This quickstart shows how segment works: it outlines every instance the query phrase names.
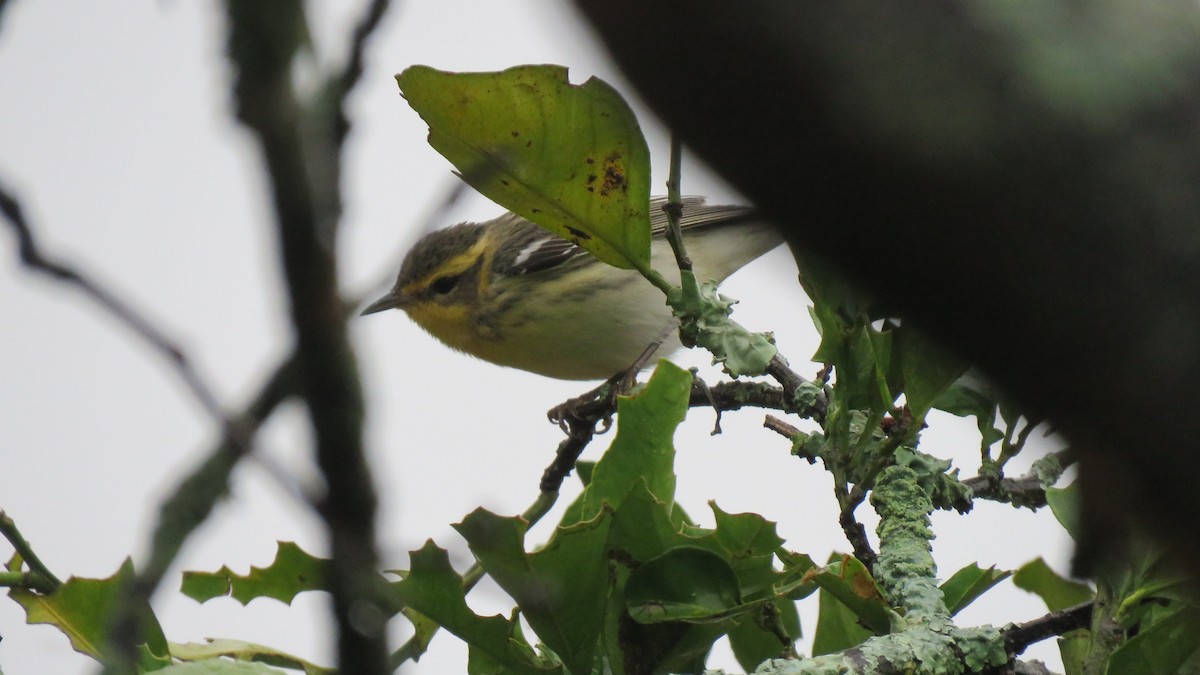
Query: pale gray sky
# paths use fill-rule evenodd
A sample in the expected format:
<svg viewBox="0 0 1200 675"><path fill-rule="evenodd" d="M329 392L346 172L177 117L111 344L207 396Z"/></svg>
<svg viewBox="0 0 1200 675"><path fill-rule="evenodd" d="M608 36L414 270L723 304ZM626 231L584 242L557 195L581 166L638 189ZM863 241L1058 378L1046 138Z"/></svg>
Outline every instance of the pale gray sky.
<svg viewBox="0 0 1200 675"><path fill-rule="evenodd" d="M10 3L0 34L0 178L19 193L46 249L71 261L121 293L181 343L230 409L241 405L290 344L268 207L254 147L231 119L222 27L216 2L43 1ZM110 576L128 555L143 556L156 506L214 441L213 427L160 360L76 292L19 270L11 243L0 261L0 305L4 311L0 366L0 502L56 574L96 577ZM407 567L407 553L431 536L466 566L469 554L449 526L480 505L509 516L531 503L561 433L545 422L544 410L585 388L479 362L451 352L394 312L353 322L369 404L369 450L381 499L380 537L387 567ZM631 94L562 3L540 0L477 3L464 0L400 1L371 46L367 75L352 100L354 127L346 158L342 272L348 293L366 293L418 234L414 229L452 179L449 165L425 144L426 127L400 98L391 75L416 62L450 70L497 70L527 62L569 65L574 82L596 74ZM755 511L777 522L789 548L821 558L845 548L827 475L789 456L786 441L761 428L762 412L726 414L723 436L709 437L713 413L696 408L677 435L680 504L703 522L708 498L730 512ZM246 568L270 562L277 540L294 540L313 553L325 551L321 525L257 464L248 462L236 475L233 495L188 546L178 569ZM308 593L290 607L262 599L245 608L228 599L200 605L176 593L177 573L154 600L169 639L182 642L222 636L267 644L328 664L332 633L323 596ZM973 561L1013 568L1041 553L1065 572L1069 543L1050 517L983 503L971 517L937 514L935 553L944 576ZM807 361L817 342L789 256L780 249L731 279L724 290L742 301L734 317L752 329L775 331L780 347L802 374L816 371ZM92 673L92 661L72 652L65 637L46 626L26 626L20 608L0 601L0 666L7 675ZM289 472L282 482L312 480L306 429L297 410L285 410L267 427L258 449ZM1043 614L1039 600L1009 587L986 596L961 616L965 622L1020 622ZM977 468L977 440L970 420L936 419L923 448L959 458L965 476ZM321 63L338 60L358 3L312 3ZM466 650L444 633L411 673L464 672ZM683 191L726 202L737 197L696 166L687 166ZM655 160L657 193L665 180L666 136L639 107ZM473 196L448 218L481 219L499 215L500 208ZM477 612L509 610L486 585L471 596ZM806 635L815 627L815 599L801 605ZM1029 653L1056 663L1057 649L1048 641ZM725 649L711 665L737 668ZM685 365L705 365L704 354L686 354ZM595 459L608 440L602 437L585 456ZM564 505L579 488L569 481ZM396 644L407 635L398 619Z"/></svg>

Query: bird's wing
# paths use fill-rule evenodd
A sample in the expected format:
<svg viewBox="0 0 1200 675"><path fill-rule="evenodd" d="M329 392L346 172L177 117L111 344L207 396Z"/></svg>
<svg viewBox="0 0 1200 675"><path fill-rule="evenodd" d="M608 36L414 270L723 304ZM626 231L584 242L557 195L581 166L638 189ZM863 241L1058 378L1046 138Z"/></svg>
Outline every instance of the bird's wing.
<svg viewBox="0 0 1200 675"><path fill-rule="evenodd" d="M752 207L728 205L706 205L704 197L688 196L682 198L682 213L680 221L681 230L704 227L715 224L728 224L753 218L754 212ZM668 198L660 196L651 198L650 203L650 216L652 236L656 237L665 236L668 220L664 208Z"/></svg>
<svg viewBox="0 0 1200 675"><path fill-rule="evenodd" d="M528 274L552 268L588 254L584 249L525 220L517 237L524 240L508 260L504 261L510 274ZM683 197L682 204L681 230L685 230L719 224L728 224L753 218L753 209L745 206L706 206L704 197ZM650 200L650 217L652 238L665 236L667 225L667 217L663 207L667 202L667 197L655 197Z"/></svg>

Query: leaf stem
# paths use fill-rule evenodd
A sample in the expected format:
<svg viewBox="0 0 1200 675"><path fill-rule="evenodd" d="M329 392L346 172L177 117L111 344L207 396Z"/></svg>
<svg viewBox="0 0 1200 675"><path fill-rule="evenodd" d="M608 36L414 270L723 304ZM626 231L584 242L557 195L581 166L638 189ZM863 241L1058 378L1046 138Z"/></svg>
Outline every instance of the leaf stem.
<svg viewBox="0 0 1200 675"><path fill-rule="evenodd" d="M682 144L677 134L673 133L671 139L669 176L666 184L668 192L668 199L663 209L667 216L668 224L666 235L674 253L678 267L682 271L691 271L693 267L692 262L687 254L682 235L680 222L682 215L681 172Z"/></svg>
<svg viewBox="0 0 1200 675"><path fill-rule="evenodd" d="M51 593L63 584L44 564L36 554L28 542L21 534L12 518L3 511L0 511L0 532L10 543L16 552L35 575L39 575L49 582Z"/></svg>

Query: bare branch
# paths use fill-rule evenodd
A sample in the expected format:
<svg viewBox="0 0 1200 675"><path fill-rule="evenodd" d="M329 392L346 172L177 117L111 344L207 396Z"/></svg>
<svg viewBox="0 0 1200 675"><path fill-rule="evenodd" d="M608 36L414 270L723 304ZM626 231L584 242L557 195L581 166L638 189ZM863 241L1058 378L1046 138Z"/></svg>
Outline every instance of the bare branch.
<svg viewBox="0 0 1200 675"><path fill-rule="evenodd" d="M306 30L303 6L299 2L249 3L226 1L230 29L229 56L236 69L235 93L238 119L258 137L271 184L285 277L291 300L291 317L297 340L297 371L316 439L317 462L326 481L327 493L319 511L328 525L332 556L329 584L338 632L338 660L340 671L375 675L389 672L384 610L376 594L378 558L374 526L377 499L365 458L362 439L363 399L353 351L347 336L345 310L338 288L335 253L336 230L340 213L340 150L349 126L342 112L345 96L362 73L362 48L387 7L387 2L372 3L356 31L347 69L320 108L305 108L292 88L291 67ZM323 111L338 110L332 118Z"/></svg>
<svg viewBox="0 0 1200 675"><path fill-rule="evenodd" d="M596 395L594 391L554 408L551 413L569 409L571 414L551 420L560 424L568 437L559 444L554 462L545 470L540 484L543 491L557 491L566 477L574 467L575 462L596 433L596 425L611 419L616 412L616 401L614 397ZM689 407L711 407L720 412L738 410L744 407L756 407L793 412L793 407L785 395L783 389L764 382L744 381L726 381L710 387L703 387L694 383L690 394Z"/></svg>
<svg viewBox="0 0 1200 675"><path fill-rule="evenodd" d="M364 71L365 50L370 38L379 26L390 5L390 0L372 0L355 28L346 64L343 71L330 79L330 97L337 105L337 113L334 125L334 139L336 144L340 146L350 129L349 119L345 112L345 99L349 92L356 86Z"/></svg>
<svg viewBox="0 0 1200 675"><path fill-rule="evenodd" d="M835 493L841 506L838 520L843 532L851 546L856 558L870 570L874 571L878 556L870 544L866 529L857 519L855 515L856 508L866 499L866 491L856 486L844 495L842 490L835 489Z"/></svg>
<svg viewBox="0 0 1200 675"><path fill-rule="evenodd" d="M1094 603L1088 602L1070 608L1049 613L1031 621L1005 628L1003 633L1008 654L1019 655L1029 646L1042 640L1061 635L1079 629L1086 628L1090 625Z"/></svg>
<svg viewBox="0 0 1200 675"><path fill-rule="evenodd" d="M789 440L802 433L800 429L772 415L766 415L764 421L763 426L774 431Z"/></svg>

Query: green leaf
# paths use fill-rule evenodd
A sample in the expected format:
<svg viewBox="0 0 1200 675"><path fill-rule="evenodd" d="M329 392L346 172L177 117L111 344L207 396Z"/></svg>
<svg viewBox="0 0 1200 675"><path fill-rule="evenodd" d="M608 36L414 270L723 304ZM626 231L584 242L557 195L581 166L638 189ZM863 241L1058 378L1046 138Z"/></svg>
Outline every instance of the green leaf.
<svg viewBox="0 0 1200 675"><path fill-rule="evenodd" d="M215 572L184 572L181 590L184 594L202 603L216 597L230 596L244 605L253 599L261 597L272 598L289 605L298 593L305 591L324 590L324 580L328 565L327 560L317 558L305 552L292 542L277 542L277 550L275 558L271 565L265 568L252 567L248 575L238 575L226 566Z"/></svg>
<svg viewBox="0 0 1200 675"><path fill-rule="evenodd" d="M1072 581L1062 577L1056 573L1040 557L1027 563L1017 570L1013 576L1013 582L1018 588L1037 595L1044 601L1051 612L1069 608L1091 600L1095 594L1087 585Z"/></svg>
<svg viewBox="0 0 1200 675"><path fill-rule="evenodd" d="M594 76L581 85L571 85L562 66L518 66L501 72L451 73L414 65L395 77L406 100L430 126L429 143L456 167L464 180L490 199L582 247L611 265L649 270L650 240L649 210L650 164L648 148L631 108L613 88Z"/></svg>
<svg viewBox="0 0 1200 675"><path fill-rule="evenodd" d="M1101 569L1098 583L1107 583L1110 588L1120 589L1120 603L1112 618L1124 628L1130 629L1137 625L1144 629L1163 616L1161 612L1173 613L1180 603L1193 605L1196 596L1189 588L1194 577L1178 566L1177 561L1152 542L1143 541L1131 544L1126 564L1117 566L1115 570Z"/></svg>
<svg viewBox="0 0 1200 675"><path fill-rule="evenodd" d="M972 563L959 570L940 586L943 593L944 602L952 615L956 614L984 593L1012 575L1012 571L998 570L993 566L982 570L976 563Z"/></svg>
<svg viewBox="0 0 1200 675"><path fill-rule="evenodd" d="M441 627L437 622L410 607L404 607L401 612L409 621L413 628L414 634L409 640L413 645L412 652L414 661L418 660L420 656L426 652L433 637Z"/></svg>
<svg viewBox="0 0 1200 675"><path fill-rule="evenodd" d="M581 483L585 488L590 484L593 471L596 463L592 461L581 460L576 462L575 469L577 475Z"/></svg>
<svg viewBox="0 0 1200 675"><path fill-rule="evenodd" d="M800 620L795 603L789 600L782 600L768 606L767 616L761 617L748 616L739 621L736 627L727 634L731 648L739 664L749 673L767 659L783 657L791 643L785 644L773 630L769 630L764 624L772 622L793 641L801 636Z"/></svg>
<svg viewBox="0 0 1200 675"><path fill-rule="evenodd" d="M452 569L446 551L428 541L423 548L411 554L411 569L406 577L394 585L401 598L410 607L435 621L475 649L483 650L491 660L518 675L537 675L562 672L561 667L540 657L520 636L517 624L498 615L483 617L474 614L466 604L462 577Z"/></svg>
<svg viewBox="0 0 1200 675"><path fill-rule="evenodd" d="M174 665L155 671L161 675L284 675L284 671L279 670L262 663L236 661L220 658L214 658L201 661Z"/></svg>
<svg viewBox="0 0 1200 675"><path fill-rule="evenodd" d="M891 333L876 331L863 320L847 326L842 336L843 342L835 360L835 387L846 408L856 410L885 411L892 405L896 393L888 389L887 374L891 356Z"/></svg>
<svg viewBox="0 0 1200 675"><path fill-rule="evenodd" d="M1092 644L1092 638L1089 630L1083 629L1069 632L1058 638L1057 642L1063 664L1065 675L1085 675L1085 670Z"/></svg>
<svg viewBox="0 0 1200 675"><path fill-rule="evenodd" d="M990 446L1003 439L1004 433L996 428L996 416L998 404L995 398L977 388L965 378L961 379L943 390L931 403L931 407L959 417L975 417L977 425L985 446Z"/></svg>
<svg viewBox="0 0 1200 675"><path fill-rule="evenodd" d="M821 571L806 576L823 590L846 606L863 625L876 634L882 635L890 631L893 612L884 599L869 571L858 559L852 556L835 554L830 558L835 561Z"/></svg>
<svg viewBox="0 0 1200 675"><path fill-rule="evenodd" d="M784 541L776 534L776 524L754 513L732 514L723 511L714 503L710 502L717 528L710 530L694 527L685 527L684 532L693 541L691 545L704 547L727 560L737 576L740 593L746 601L776 598L776 584L786 583L785 576L774 569L775 555Z"/></svg>
<svg viewBox="0 0 1200 675"><path fill-rule="evenodd" d="M871 303L868 297L848 281L839 267L811 250L807 249L792 251L800 271L800 280L805 293L812 301L816 310L824 316L845 317L869 316ZM818 329L822 331L826 327L823 321L818 321ZM826 363L830 362L814 357L814 361Z"/></svg>
<svg viewBox="0 0 1200 675"><path fill-rule="evenodd" d="M939 396L958 380L967 369L965 362L948 352L941 344L933 342L924 334L906 323L897 333L899 355L904 382L904 391L907 404L915 417L920 420L927 413Z"/></svg>
<svg viewBox="0 0 1200 675"><path fill-rule="evenodd" d="M645 561L658 556L674 546L692 544L691 539L680 534L680 528L671 517L672 509L671 505L656 498L643 482L627 494L615 512L607 546L611 554L622 560Z"/></svg>
<svg viewBox="0 0 1200 675"><path fill-rule="evenodd" d="M1184 607L1131 639L1113 651L1109 658L1106 673L1113 675L1182 675L1200 673L1200 609L1193 607Z"/></svg>
<svg viewBox="0 0 1200 675"><path fill-rule="evenodd" d="M713 506L718 521L715 529L698 528L673 518L679 511L652 496L643 483L627 495L613 517L614 522L610 532L608 558L613 561L614 588L607 615L605 639L609 659L620 659L624 653L641 654L644 663L654 663L661 672L691 672L689 664L701 663L715 640L745 622L753 624L765 600L772 599L779 605L786 625L789 610L795 611L789 596L778 597L772 582L776 582L785 594L792 591L789 581L797 581L812 565L805 556L799 556L788 572L778 573L771 569L770 547L779 543L773 524L754 514L727 514ZM669 622L653 624L640 624L627 617L624 582L645 562L680 548L706 550L724 559L733 573L745 603L731 611L729 620L710 623ZM757 632L766 643L767 655L783 649L779 639L754 626L744 630ZM618 643L623 651L615 654Z"/></svg>
<svg viewBox="0 0 1200 675"><path fill-rule="evenodd" d="M592 479L583 496L582 518L593 518L605 503L615 510L628 493L643 482L656 498L669 505L674 501L675 486L673 437L676 427L686 417L692 381L691 373L667 361L661 361L646 386L636 395L619 399L617 432L612 444L594 468Z"/></svg>
<svg viewBox="0 0 1200 675"><path fill-rule="evenodd" d="M1064 488L1049 488L1045 490L1047 503L1056 518L1072 538L1077 541L1081 533L1080 495L1076 482Z"/></svg>
<svg viewBox="0 0 1200 675"><path fill-rule="evenodd" d="M677 547L641 565L631 573L625 589L627 609L631 617L640 623L659 623L671 621L706 622L724 619L741 604L738 580L728 562L719 555L701 548Z"/></svg>
<svg viewBox="0 0 1200 675"><path fill-rule="evenodd" d="M817 656L839 652L862 643L875 633L863 627L857 615L831 593L822 586L818 595L818 619L811 648L813 656Z"/></svg>
<svg viewBox="0 0 1200 675"><path fill-rule="evenodd" d="M165 653L161 655L155 654L147 644L143 643L136 646L137 656L136 668L142 673L158 671L167 668L173 664L171 656Z"/></svg>
<svg viewBox="0 0 1200 675"><path fill-rule="evenodd" d="M785 543L777 534L776 524L755 513L729 513L721 509L714 501L710 501L709 506L713 512L716 525L715 534L716 539L734 558L769 555Z"/></svg>
<svg viewBox="0 0 1200 675"><path fill-rule="evenodd" d="M819 589L812 577L822 571L809 555L780 550L777 554L783 567L781 578L783 582L782 588L789 599L796 600L803 600Z"/></svg>
<svg viewBox="0 0 1200 675"><path fill-rule="evenodd" d="M569 672L584 673L590 669L603 625L603 610L608 593L608 563L604 551L612 521L611 512L603 511L594 519L558 529L550 542L542 549L532 554L525 554L524 539L528 523L520 517L502 518L480 508L454 527L467 541L472 551L489 576L514 599L537 636L562 659Z"/></svg>
<svg viewBox="0 0 1200 675"><path fill-rule="evenodd" d="M487 652L472 645L468 645L468 662L467 671L468 675L511 675L512 671L491 657ZM513 628L513 638L522 643L527 643L519 620L520 610L515 608L510 618L510 622ZM555 654L540 644L538 649L542 660L547 666L561 669L562 665Z"/></svg>
<svg viewBox="0 0 1200 675"><path fill-rule="evenodd" d="M107 643L113 619L121 604L126 586L133 578L134 572L131 561L126 560L115 575L104 579L94 579L71 577L52 594L44 595L20 588L10 588L8 595L25 609L28 624L51 624L67 635L75 651L103 661L107 650ZM168 654L168 645L161 627L148 604L143 604L136 612L145 632L138 644L145 643L151 654L160 656Z"/></svg>
<svg viewBox="0 0 1200 675"><path fill-rule="evenodd" d="M205 643L170 643L170 653L173 658L184 661L197 662L225 657L244 662L254 661L268 665L303 671L308 675L333 675L336 671L331 668L325 668L288 653L262 645L230 639L210 639Z"/></svg>

